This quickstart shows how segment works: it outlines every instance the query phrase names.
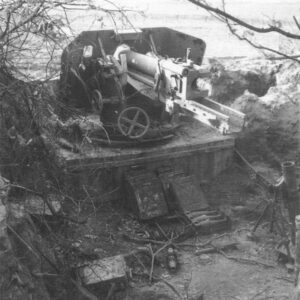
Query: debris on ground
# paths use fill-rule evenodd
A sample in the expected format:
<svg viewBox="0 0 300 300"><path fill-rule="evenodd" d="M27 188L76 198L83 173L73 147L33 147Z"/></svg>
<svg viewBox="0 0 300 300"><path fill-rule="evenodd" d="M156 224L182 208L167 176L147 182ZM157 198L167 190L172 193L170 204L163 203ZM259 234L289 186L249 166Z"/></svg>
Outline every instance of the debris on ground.
<svg viewBox="0 0 300 300"><path fill-rule="evenodd" d="M84 263L80 266L76 266L78 274L83 284L87 285L99 283L113 283L126 284L127 280L126 269L126 264L124 259L122 255L117 255L119 256L108 257L100 260L92 261Z"/></svg>

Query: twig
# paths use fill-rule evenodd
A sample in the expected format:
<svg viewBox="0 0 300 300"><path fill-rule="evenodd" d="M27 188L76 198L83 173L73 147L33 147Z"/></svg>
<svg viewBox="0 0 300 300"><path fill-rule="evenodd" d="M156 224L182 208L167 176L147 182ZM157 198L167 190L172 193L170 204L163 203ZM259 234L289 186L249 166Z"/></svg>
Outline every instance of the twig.
<svg viewBox="0 0 300 300"><path fill-rule="evenodd" d="M106 298L104 299L106 300L110 300L113 295L113 292L114 294L116 288L116 284L115 283L111 283L111 285Z"/></svg>
<svg viewBox="0 0 300 300"><path fill-rule="evenodd" d="M171 244L175 247L204 247L210 244L211 244L211 242L215 240L231 234L232 233L224 233L217 236L215 236L203 243L192 243L176 242L177 237L173 238L172 236L172 242L168 245L172 245ZM139 238L132 237L126 234L123 234L123 238L126 240L136 243L141 244L145 244L149 243L159 245L165 245L166 242L164 241L159 241L151 239Z"/></svg>
<svg viewBox="0 0 300 300"><path fill-rule="evenodd" d="M145 244L149 243L153 244L162 245L166 243L162 241L152 240L153 239L138 238L132 237L126 234L122 234L123 238L124 239L128 241L140 244Z"/></svg>
<svg viewBox="0 0 300 300"><path fill-rule="evenodd" d="M281 280L288 281L286 282L293 283L294 285L294 280L287 277L285 277L275 276L274 278Z"/></svg>
<svg viewBox="0 0 300 300"><path fill-rule="evenodd" d="M65 215L57 214L57 218L58 217L62 219L64 219L73 223L78 224L85 224L87 221L87 219L80 220L76 220L72 218Z"/></svg>
<svg viewBox="0 0 300 300"><path fill-rule="evenodd" d="M295 39L300 39L300 35L298 34L294 34L290 32L284 30L280 28L275 26L261 27L257 27L242 20L238 18L237 18L223 10L216 8L206 4L201 1L197 0L187 0L190 2L208 11L215 13L219 16L221 16L226 19L230 20L244 27L256 32L261 33L265 33L276 32L284 36Z"/></svg>
<svg viewBox="0 0 300 300"><path fill-rule="evenodd" d="M31 246L32 245L27 244L29 243L25 241L11 226L7 224L7 228L23 243L39 260L40 258L40 257L34 250Z"/></svg>
<svg viewBox="0 0 300 300"><path fill-rule="evenodd" d="M227 26L231 33L232 34L242 41L245 41L253 47L260 50L264 51L268 51L275 54L279 55L285 58L286 59L290 59L298 63L300 63L300 61L296 58L293 56L289 55L277 50L258 44L255 43L249 39L244 35L242 36L236 32L236 31L230 23L229 20L230 19L224 18L224 22L228 25Z"/></svg>
<svg viewBox="0 0 300 300"><path fill-rule="evenodd" d="M163 278L161 277L155 276L153 277L157 280L159 280L166 284L181 300L184 300L183 296L182 296L176 288L169 282Z"/></svg>
<svg viewBox="0 0 300 300"><path fill-rule="evenodd" d="M76 287L80 293L88 299L91 300L99 300L98 297L97 297L84 287L79 283L73 279L71 279L71 281Z"/></svg>
<svg viewBox="0 0 300 300"><path fill-rule="evenodd" d="M217 236L215 236L211 238L203 243L193 243L195 244L189 243L175 243L176 246L191 247L196 247L196 248L200 247L204 247L211 244L212 242L213 241L217 239L221 238L227 235L230 235L230 233L226 233L228 232L221 234Z"/></svg>
<svg viewBox="0 0 300 300"><path fill-rule="evenodd" d="M60 274L60 271L56 264L46 255L44 253L39 247L40 246L36 245L36 248L40 255L41 256L49 263L56 272L58 274Z"/></svg>
<svg viewBox="0 0 300 300"><path fill-rule="evenodd" d="M149 244L148 248L150 252L151 256L151 265L149 275L149 283L152 283L152 279L154 266L155 255L152 248L151 244Z"/></svg>
<svg viewBox="0 0 300 300"><path fill-rule="evenodd" d="M56 277L60 276L59 274L45 273L39 273L31 272L31 275L35 277Z"/></svg>
<svg viewBox="0 0 300 300"><path fill-rule="evenodd" d="M170 241L167 241L167 243L165 243L162 247L157 250L158 251L153 252L153 250L151 246L151 244L149 244L149 248L151 255L151 266L149 276L149 281L152 282L152 278L154 266L154 263L156 255L158 254L167 247L171 245L172 244L172 240L168 240Z"/></svg>
<svg viewBox="0 0 300 300"><path fill-rule="evenodd" d="M172 232L171 238L160 248L156 251L154 253L151 244L149 245L149 249L152 257L151 258L151 266L149 276L149 280L151 284L152 280L154 266L154 263L156 255L158 254L167 247L173 244L173 234Z"/></svg>
<svg viewBox="0 0 300 300"><path fill-rule="evenodd" d="M92 204L94 212L95 214L96 212L96 208L94 202L92 198L88 192L85 185L83 185L83 189L86 194L88 198Z"/></svg>
<svg viewBox="0 0 300 300"><path fill-rule="evenodd" d="M294 21L299 30L300 30L300 25L296 17L294 15L293 17Z"/></svg>
<svg viewBox="0 0 300 300"><path fill-rule="evenodd" d="M221 254L228 259L236 261L242 263L254 264L261 265L268 268L274 268L277 266L270 264L264 262L251 259L239 257L236 257L228 255L223 251L219 249L217 249L220 254Z"/></svg>
<svg viewBox="0 0 300 300"><path fill-rule="evenodd" d="M268 286L262 290L254 295L254 296L250 298L250 300L254 300L255 299L260 295L264 293L264 292L270 288L270 286Z"/></svg>
<svg viewBox="0 0 300 300"><path fill-rule="evenodd" d="M42 193L36 191L20 185L16 184L8 184L8 186L17 188L22 189L28 192L30 192L42 197Z"/></svg>
<svg viewBox="0 0 300 300"><path fill-rule="evenodd" d="M166 233L165 232L157 222L155 222L155 226L156 225L158 229L165 238L166 240L170 240L169 239Z"/></svg>
<svg viewBox="0 0 300 300"><path fill-rule="evenodd" d="M214 246L204 247L204 248L200 250L196 250L196 254L199 255L209 253L215 253L221 250L225 251L226 250L230 250L237 249L237 247L238 243L234 242L235 243L229 243L225 245L221 246Z"/></svg>

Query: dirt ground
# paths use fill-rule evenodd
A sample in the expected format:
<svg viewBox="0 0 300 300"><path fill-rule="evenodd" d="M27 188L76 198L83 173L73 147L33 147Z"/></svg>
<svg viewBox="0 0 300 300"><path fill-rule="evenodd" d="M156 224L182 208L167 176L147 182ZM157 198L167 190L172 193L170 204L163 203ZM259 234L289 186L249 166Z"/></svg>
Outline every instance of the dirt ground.
<svg viewBox="0 0 300 300"><path fill-rule="evenodd" d="M210 204L223 210L229 215L232 221L232 226L231 230L207 236L198 235L178 244L176 250L180 269L174 274L169 272L166 266L166 249L158 255L158 263L154 269L154 274L171 285L182 295L182 299L197 299L202 293L207 300L228 299L248 300L253 299L291 299L293 288L293 274L288 272L287 268L278 262L278 254L275 249L281 238L275 229L271 234L269 218L265 218L253 236L249 234L262 211L264 206L271 198L260 187L253 184L246 173L235 165L221 174L212 182L203 188ZM88 217L86 225L71 226L64 234L79 253L91 256L93 254L101 258L114 255L129 253L144 245L134 243L124 239L124 234L140 238L152 233L155 226L138 222L131 213L121 208L120 203L112 203L95 208L91 206L82 208L78 216L83 217ZM134 274L127 289L118 293L116 299L180 299L165 282L158 280L150 285L147 276L137 276L142 273L141 266L134 264L129 266ZM202 248L193 245L203 243L210 240L218 243L233 242L237 243L236 249L219 253L197 254ZM168 233L175 228L173 223L164 224L163 229ZM144 262L146 269L150 268L150 264L147 258ZM89 286L91 290L101 295L95 286ZM154 251L162 246L152 245Z"/></svg>

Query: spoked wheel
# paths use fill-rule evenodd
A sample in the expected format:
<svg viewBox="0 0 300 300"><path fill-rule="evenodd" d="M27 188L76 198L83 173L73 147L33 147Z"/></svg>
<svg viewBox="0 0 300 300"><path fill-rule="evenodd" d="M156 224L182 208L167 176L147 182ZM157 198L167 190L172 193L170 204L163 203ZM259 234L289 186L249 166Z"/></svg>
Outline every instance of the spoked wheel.
<svg viewBox="0 0 300 300"><path fill-rule="evenodd" d="M103 107L103 100L101 92L97 89L95 89L92 91L91 98L91 104L93 112L95 112L99 114L101 114Z"/></svg>
<svg viewBox="0 0 300 300"><path fill-rule="evenodd" d="M150 119L147 113L142 109L138 107L129 107L121 111L121 112L118 117L118 127L120 131L123 135L132 139L136 139L140 138L144 136L148 130L150 126Z"/></svg>

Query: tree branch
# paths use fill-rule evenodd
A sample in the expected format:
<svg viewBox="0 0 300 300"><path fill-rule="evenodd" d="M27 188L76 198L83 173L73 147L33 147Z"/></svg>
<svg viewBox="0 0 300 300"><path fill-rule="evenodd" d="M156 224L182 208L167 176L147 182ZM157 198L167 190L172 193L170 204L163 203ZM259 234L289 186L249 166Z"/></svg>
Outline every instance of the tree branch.
<svg viewBox="0 0 300 300"><path fill-rule="evenodd" d="M230 23L228 19L229 18L223 17L224 21L232 34L242 41L245 41L253 47L260 50L263 50L279 55L284 58L293 60L297 62L298 63L300 63L300 60L296 59L299 57L297 56L292 56L282 52L265 46L259 45L255 43L246 37L244 36L239 35L234 29ZM225 2L226 1L222 0L223 7L223 11L226 13L225 8Z"/></svg>
<svg viewBox="0 0 300 300"><path fill-rule="evenodd" d="M41 9L42 9L45 2L45 0L44 0L42 1L41 1L37 8L26 18L18 23L19 24L15 24L11 29L7 31L6 35L8 35L15 31L29 22L36 17L39 13ZM5 35L3 32L0 37L1 40Z"/></svg>
<svg viewBox="0 0 300 300"><path fill-rule="evenodd" d="M261 33L265 33L276 32L280 34L289 38L296 39L300 39L300 35L299 34L295 34L288 31L286 31L278 27L274 26L262 27L258 27L250 24L226 12L215 7L213 7L200 0L187 0L190 2L206 10L217 14L217 15L225 17L225 18L234 22L238 24L255 32Z"/></svg>
<svg viewBox="0 0 300 300"><path fill-rule="evenodd" d="M294 21L299 30L300 30L300 25L296 17L294 15L293 17Z"/></svg>

